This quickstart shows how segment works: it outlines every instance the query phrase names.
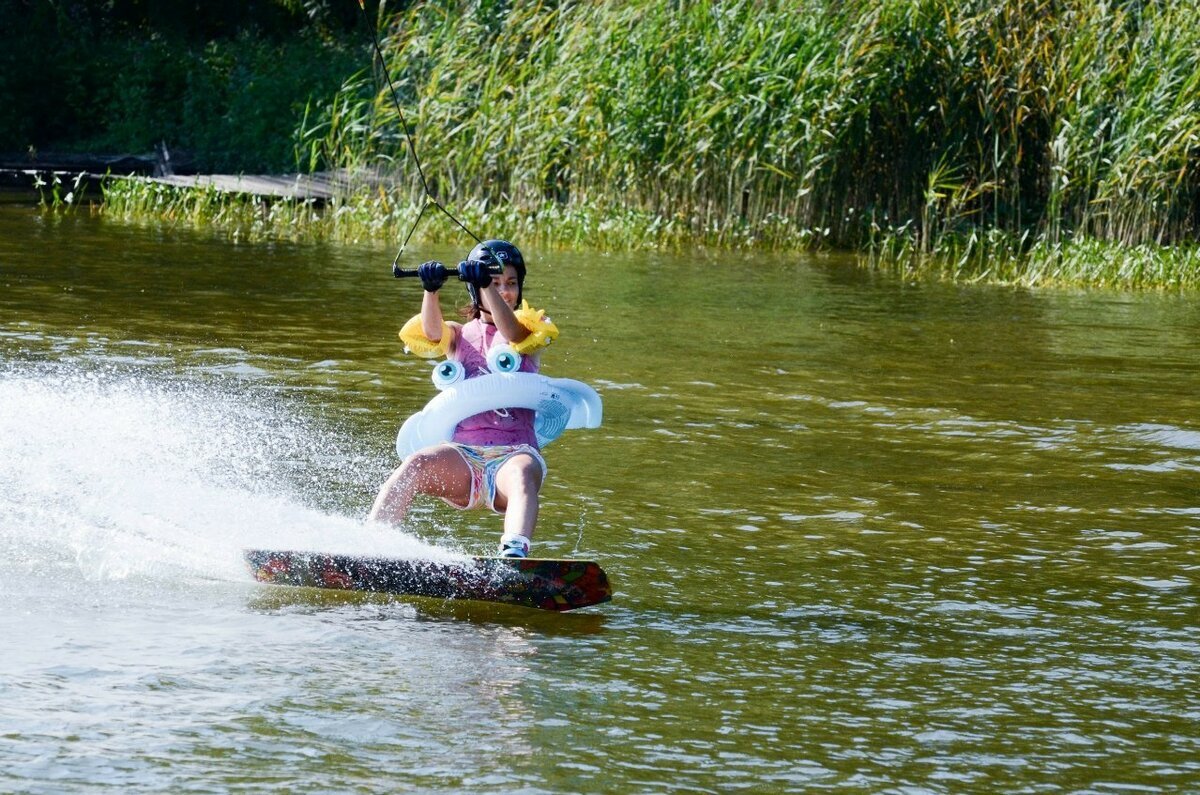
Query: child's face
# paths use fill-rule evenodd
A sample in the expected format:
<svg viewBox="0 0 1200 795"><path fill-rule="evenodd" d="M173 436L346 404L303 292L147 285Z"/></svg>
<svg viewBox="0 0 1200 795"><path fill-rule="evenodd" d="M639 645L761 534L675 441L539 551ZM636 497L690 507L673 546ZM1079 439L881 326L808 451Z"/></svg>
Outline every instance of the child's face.
<svg viewBox="0 0 1200 795"><path fill-rule="evenodd" d="M520 292L516 267L508 264L501 275L494 276L492 283L498 290L501 296L510 307L516 309L518 297Z"/></svg>

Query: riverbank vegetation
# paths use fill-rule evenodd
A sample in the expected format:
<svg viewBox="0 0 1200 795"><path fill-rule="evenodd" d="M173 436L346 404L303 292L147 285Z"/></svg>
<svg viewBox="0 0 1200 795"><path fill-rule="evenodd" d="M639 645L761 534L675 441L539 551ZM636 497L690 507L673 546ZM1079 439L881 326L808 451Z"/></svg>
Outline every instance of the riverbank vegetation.
<svg viewBox="0 0 1200 795"><path fill-rule="evenodd" d="M368 61L369 47L362 37L360 12L354 0L208 0L202 3L151 3L105 0L0 0L0 156L34 168L52 152L150 154L162 143L181 160L205 171L277 172L296 168L294 131L309 96L328 96Z"/></svg>
<svg viewBox="0 0 1200 795"><path fill-rule="evenodd" d="M679 247L848 248L880 268L970 280L1200 286L1200 0L1163 3L1066 0L698 0L694 2L461 2L426 0L396 13L377 13L385 56L433 192L475 231L549 245ZM286 133L301 170L339 170L364 176L364 188L306 216L309 234L337 239L399 239L421 204L421 182L381 71L363 53L335 91L315 91ZM187 214L189 204L213 207L210 199L144 188L107 191L114 212ZM300 210L256 209L246 202L225 220L249 234L287 233L299 220L271 221ZM458 231L434 217L417 234L427 239L454 239Z"/></svg>

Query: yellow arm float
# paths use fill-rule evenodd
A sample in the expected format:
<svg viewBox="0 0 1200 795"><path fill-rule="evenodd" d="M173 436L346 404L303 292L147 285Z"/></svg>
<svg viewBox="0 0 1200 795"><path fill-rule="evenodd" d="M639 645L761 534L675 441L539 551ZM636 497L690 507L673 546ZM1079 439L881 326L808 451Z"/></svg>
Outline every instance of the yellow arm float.
<svg viewBox="0 0 1200 795"><path fill-rule="evenodd" d="M520 309L516 310L515 315L519 323L530 332L528 336L519 342L510 344L517 353L524 355L533 352L550 344L559 336L559 331L554 323L545 317L545 310L536 310L530 307L527 301L523 301Z"/></svg>
<svg viewBox="0 0 1200 795"><path fill-rule="evenodd" d="M406 350L421 358L447 357L452 333L448 324L443 321L441 337L435 342L428 339L424 333L419 313L409 320L399 332L400 339L404 342Z"/></svg>

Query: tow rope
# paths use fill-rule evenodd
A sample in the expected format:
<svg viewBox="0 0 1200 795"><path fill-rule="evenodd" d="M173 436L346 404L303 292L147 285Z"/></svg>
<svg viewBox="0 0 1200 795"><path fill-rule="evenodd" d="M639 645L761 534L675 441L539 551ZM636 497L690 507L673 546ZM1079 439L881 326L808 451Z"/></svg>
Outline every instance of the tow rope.
<svg viewBox="0 0 1200 795"><path fill-rule="evenodd" d="M416 275L416 271L401 269L399 265L400 259L413 234L429 209L433 207L440 211L477 243L482 244L482 240L466 226L438 200L429 187L422 165L417 152L412 132L402 108L396 89L390 75L387 63L381 48L378 31L367 12L365 6L365 0L357 0L363 17L371 36L373 45L395 106L413 159L416 165L424 196L424 202L416 218L407 233L392 263L392 272L394 277L398 278Z"/></svg>

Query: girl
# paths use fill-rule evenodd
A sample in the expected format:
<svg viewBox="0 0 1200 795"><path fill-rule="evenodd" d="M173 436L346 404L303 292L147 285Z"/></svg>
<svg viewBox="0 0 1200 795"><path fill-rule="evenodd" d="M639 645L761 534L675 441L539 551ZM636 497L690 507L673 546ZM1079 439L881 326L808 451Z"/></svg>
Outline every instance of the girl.
<svg viewBox="0 0 1200 795"><path fill-rule="evenodd" d="M406 458L383 485L368 518L401 524L416 493L433 495L460 509L488 508L505 516L499 553L505 557L527 557L538 513L539 493L547 469L534 432L534 411L510 408L476 414L458 423L451 442L426 448ZM488 240L475 247L458 269L459 278L467 282L471 303L461 311L467 323L444 322L438 294L448 275L444 266L436 262L424 263L418 270L425 290L420 314L407 323L399 335L411 352L427 358L442 355L462 363L467 379L487 372L487 352L497 345L508 344L522 355L521 372L538 372L540 349L558 336L558 329L539 311L534 310L521 300L526 267L519 249L504 240ZM498 263L504 269L500 275L492 274Z"/></svg>

